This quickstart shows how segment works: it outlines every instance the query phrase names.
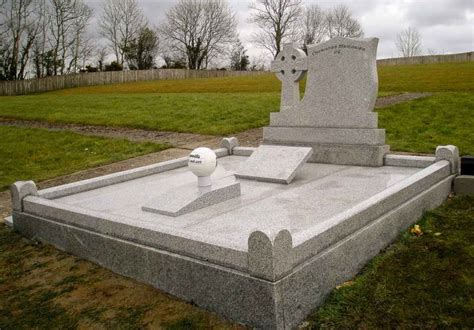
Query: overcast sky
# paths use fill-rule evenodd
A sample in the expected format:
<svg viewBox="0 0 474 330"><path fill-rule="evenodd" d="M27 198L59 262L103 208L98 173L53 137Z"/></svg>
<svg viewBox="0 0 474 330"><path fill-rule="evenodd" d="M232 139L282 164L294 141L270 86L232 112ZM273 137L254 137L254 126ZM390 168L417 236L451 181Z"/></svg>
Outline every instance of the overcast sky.
<svg viewBox="0 0 474 330"><path fill-rule="evenodd" d="M418 29L422 37L422 47L425 54L429 50L439 53L452 53L474 51L474 0L363 0L351 1L335 0L327 1L305 0L306 5L316 4L325 10L339 4L345 4L351 9L353 16L359 20L367 37L376 37L380 39L378 51L378 58L395 57L399 56L395 44L396 35L402 30L410 26ZM255 29L247 20L250 15L249 4L253 1L245 0L228 0L230 4L237 14L239 35L251 57L258 56L264 52L251 44L250 38ZM164 19L166 10L172 6L177 0L138 0L151 25L159 25ZM85 0L86 3L93 7L96 17L100 15L102 0Z"/></svg>

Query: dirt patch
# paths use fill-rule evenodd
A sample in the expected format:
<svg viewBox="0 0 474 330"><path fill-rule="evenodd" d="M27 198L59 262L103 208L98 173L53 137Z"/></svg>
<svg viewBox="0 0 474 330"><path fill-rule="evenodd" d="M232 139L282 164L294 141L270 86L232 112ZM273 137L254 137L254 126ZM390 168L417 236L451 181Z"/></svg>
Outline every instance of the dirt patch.
<svg viewBox="0 0 474 330"><path fill-rule="evenodd" d="M433 94L430 93L401 93L403 94L399 94L391 96L387 96L382 98L378 98L376 102L375 108L381 108L386 107L397 104L413 100L426 97L427 97Z"/></svg>
<svg viewBox="0 0 474 330"><path fill-rule="evenodd" d="M196 146L208 143L217 143L221 139L217 136L186 133L181 133L161 131L155 131L129 128L101 126L60 123L52 123L41 121L18 120L5 118L0 118L0 125L5 126L11 126L31 128L37 128L46 129L52 131L70 131L84 135L105 137L110 138L121 138L136 142L165 142L179 148L191 149Z"/></svg>
<svg viewBox="0 0 474 330"><path fill-rule="evenodd" d="M177 328L181 325L188 325L192 328L243 329L243 327L230 323L213 313L208 312L146 285L113 273L99 266L58 250L51 246L28 240L0 224L0 326L7 328L74 328L85 329L134 328L138 329L151 328Z"/></svg>

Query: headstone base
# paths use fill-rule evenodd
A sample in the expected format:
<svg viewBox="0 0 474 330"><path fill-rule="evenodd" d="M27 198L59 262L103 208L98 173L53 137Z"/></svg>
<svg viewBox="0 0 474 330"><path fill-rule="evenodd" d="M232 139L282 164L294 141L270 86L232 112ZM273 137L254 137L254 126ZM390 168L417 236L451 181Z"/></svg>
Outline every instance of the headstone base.
<svg viewBox="0 0 474 330"><path fill-rule="evenodd" d="M316 163L322 163L342 165L369 166L375 167L384 166L384 157L389 151L389 146L384 144L385 138L385 131L382 129L353 129L321 128L303 127L299 128L293 127L264 127L263 144L270 145L303 146L313 148L313 153L307 162Z"/></svg>

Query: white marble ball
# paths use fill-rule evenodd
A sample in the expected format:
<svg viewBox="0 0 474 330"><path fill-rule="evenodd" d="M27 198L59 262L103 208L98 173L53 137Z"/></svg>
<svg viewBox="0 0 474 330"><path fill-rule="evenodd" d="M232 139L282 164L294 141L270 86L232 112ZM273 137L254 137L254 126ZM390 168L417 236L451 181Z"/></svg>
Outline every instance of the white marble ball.
<svg viewBox="0 0 474 330"><path fill-rule="evenodd" d="M215 171L217 164L217 157L214 151L208 148L204 147L199 148L195 149L190 153L188 160L188 167L196 176L200 177L204 177L209 176Z"/></svg>

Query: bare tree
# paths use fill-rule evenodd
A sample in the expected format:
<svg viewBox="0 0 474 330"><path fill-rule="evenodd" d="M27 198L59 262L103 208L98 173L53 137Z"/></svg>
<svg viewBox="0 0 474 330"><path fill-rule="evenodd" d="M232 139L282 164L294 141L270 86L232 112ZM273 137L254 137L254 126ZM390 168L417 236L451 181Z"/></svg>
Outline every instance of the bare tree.
<svg viewBox="0 0 474 330"><path fill-rule="evenodd" d="M80 68L80 59L84 63L93 51L95 46L89 35L87 35L86 28L89 21L92 15L92 11L88 7L80 8L80 12L81 11L77 17L73 22L74 31L72 35L69 58L70 58L69 65L66 71L76 73ZM81 66L84 67L84 64Z"/></svg>
<svg viewBox="0 0 474 330"><path fill-rule="evenodd" d="M78 45L77 54L78 54L77 58L74 62L76 66L75 66L74 70L76 73L79 68L83 70L86 66L87 62L91 62L91 59L93 59L94 55L97 51L97 47L94 39L89 35L83 34ZM80 68L78 67L78 63L80 64Z"/></svg>
<svg viewBox="0 0 474 330"><path fill-rule="evenodd" d="M322 42L325 38L326 34L326 16L323 10L317 5L312 5L305 10L303 25L303 48L306 52L308 45L315 44Z"/></svg>
<svg viewBox="0 0 474 330"><path fill-rule="evenodd" d="M349 9L346 5L340 5L335 7L327 13L326 18L326 33L329 38L339 37L356 38L362 37L364 33L360 24L352 15Z"/></svg>
<svg viewBox="0 0 474 330"><path fill-rule="evenodd" d="M36 22L35 8L37 4L32 0L8 0L3 2L0 11L0 35L2 38L2 45L1 60L3 68L3 78L9 80L24 79L26 74L26 69L33 44L38 31L38 25Z"/></svg>
<svg viewBox="0 0 474 330"><path fill-rule="evenodd" d="M54 75L66 73L66 63L69 55L73 59L69 63L68 70L72 67L77 67L78 51L82 35L92 15L92 10L88 6L84 4L83 0L51 0L51 27L53 62L53 67Z"/></svg>
<svg viewBox="0 0 474 330"><path fill-rule="evenodd" d="M103 71L105 67L105 61L108 55L108 52L107 47L102 47L97 50L97 66L99 71Z"/></svg>
<svg viewBox="0 0 474 330"><path fill-rule="evenodd" d="M100 24L101 34L108 39L110 46L116 57L117 62L123 65L124 61L124 52L123 50L129 47L129 43L137 37L140 31L146 24L146 20L144 15L136 0L105 0L103 11Z"/></svg>
<svg viewBox="0 0 474 330"><path fill-rule="evenodd" d="M421 54L421 36L419 32L415 28L409 27L408 28L399 33L397 37L396 45L400 53L404 57L410 57L417 56Z"/></svg>
<svg viewBox="0 0 474 330"><path fill-rule="evenodd" d="M264 71L267 69L267 65L269 61L268 56L269 55L266 56L263 54L260 55L252 58L250 62L250 71Z"/></svg>
<svg viewBox="0 0 474 330"><path fill-rule="evenodd" d="M33 47L33 63L35 70L35 74L37 78L43 77L47 74L46 65L46 59L47 47L49 40L49 29L51 21L50 16L48 11L48 7L47 0L38 0L37 12L38 22L38 31Z"/></svg>
<svg viewBox="0 0 474 330"><path fill-rule="evenodd" d="M229 47L236 37L236 23L235 14L233 13L225 0L180 0L177 4L168 11L166 15L166 21L160 29L169 46L171 47L170 51L179 54L187 59L188 68L193 69L207 68L210 61L220 55L227 53Z"/></svg>
<svg viewBox="0 0 474 330"><path fill-rule="evenodd" d="M283 43L291 41L295 41L299 39L299 23L303 11L302 0L259 0L248 7L254 11L249 20L253 23L261 30L253 35L253 42L257 45L267 50L275 57L281 50Z"/></svg>

